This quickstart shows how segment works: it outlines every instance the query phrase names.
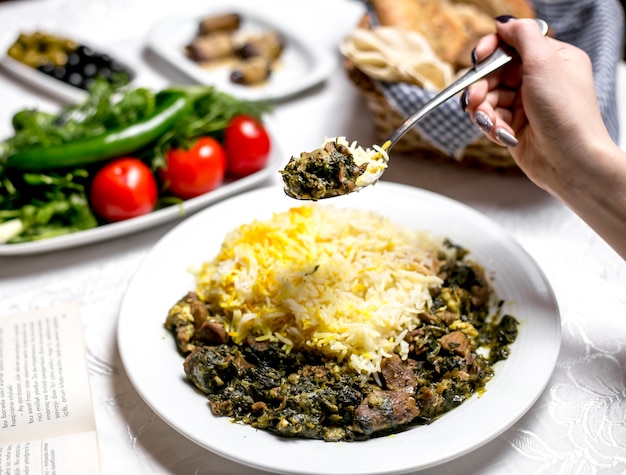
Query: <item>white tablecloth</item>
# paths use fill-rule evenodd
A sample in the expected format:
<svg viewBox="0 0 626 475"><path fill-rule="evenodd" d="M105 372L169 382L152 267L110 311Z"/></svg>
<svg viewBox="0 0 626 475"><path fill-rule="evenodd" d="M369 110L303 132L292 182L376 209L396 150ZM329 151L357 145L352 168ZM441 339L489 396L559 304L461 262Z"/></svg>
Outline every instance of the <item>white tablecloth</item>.
<svg viewBox="0 0 626 475"><path fill-rule="evenodd" d="M521 177L504 177L395 156L383 179L428 189L466 203L496 221L528 251L547 275L560 305L563 329L561 352L552 378L539 400L518 423L491 442L465 456L428 470L428 474L500 473L626 473L626 264L569 209ZM154 244L177 223L172 223L115 240L36 256L0 257L0 315L72 301L81 303L90 379L104 474L186 473L237 474L261 473L205 451L172 429L147 407L126 377L116 344L118 309L130 278ZM0 3L0 35L38 28L65 31L117 51L140 71L138 82L156 88L181 79L144 49L144 36L152 24L174 13L194 12L211 2L150 0L25 0ZM324 136L344 135L364 144L374 142L374 128L363 102L337 63L337 71L324 83L276 106L273 119L280 133L279 144L287 159L293 154L318 147ZM336 54L338 41L352 29L363 9L359 2L347 0L266 1L268 12L275 11L282 19L310 32L311 42ZM10 118L15 111L30 106L55 107L57 102L0 74L0 138L10 134ZM620 112L626 111L626 68L621 64L618 71ZM622 144L626 144L626 132L622 124Z"/></svg>

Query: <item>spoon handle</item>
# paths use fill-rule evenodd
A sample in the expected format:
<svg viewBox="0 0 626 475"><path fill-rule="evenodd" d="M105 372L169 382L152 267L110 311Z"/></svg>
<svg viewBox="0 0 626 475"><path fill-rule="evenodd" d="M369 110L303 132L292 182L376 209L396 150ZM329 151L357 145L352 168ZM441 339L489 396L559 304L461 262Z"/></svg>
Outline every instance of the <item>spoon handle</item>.
<svg viewBox="0 0 626 475"><path fill-rule="evenodd" d="M469 86L505 65L511 61L515 54L512 49L501 46L496 49L491 55L476 65L456 81L447 87L425 104L416 112L405 120L387 139L384 143L388 144L387 150L391 149L398 141L401 137L405 135L413 126L434 109ZM544 20L536 19L544 36L548 33L548 25Z"/></svg>

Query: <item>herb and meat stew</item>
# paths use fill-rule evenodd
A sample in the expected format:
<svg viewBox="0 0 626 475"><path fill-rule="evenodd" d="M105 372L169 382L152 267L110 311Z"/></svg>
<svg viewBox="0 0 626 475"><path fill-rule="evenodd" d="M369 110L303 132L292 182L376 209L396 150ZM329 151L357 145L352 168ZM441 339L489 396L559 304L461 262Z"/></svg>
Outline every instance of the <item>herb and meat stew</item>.
<svg viewBox="0 0 626 475"><path fill-rule="evenodd" d="M502 301L496 296L484 269L470 258L471 253L448 240L398 226L382 216L365 211L312 204L273 214L272 219L244 224L227 235L216 257L192 269L197 285L172 306L164 322L184 359L183 369L189 381L207 396L211 413L282 436L335 441L359 441L402 431L416 425L428 424L482 391L494 374L494 364L508 357L519 327L516 318L502 311Z"/></svg>
<svg viewBox="0 0 626 475"><path fill-rule="evenodd" d="M384 148L377 146L366 150L354 142L349 144L344 137L326 138L322 146L310 152L303 152L298 156L292 156L288 163L280 172L284 185L284 190L287 195L295 199L316 201L321 199L348 194L375 183L387 166L388 156Z"/></svg>

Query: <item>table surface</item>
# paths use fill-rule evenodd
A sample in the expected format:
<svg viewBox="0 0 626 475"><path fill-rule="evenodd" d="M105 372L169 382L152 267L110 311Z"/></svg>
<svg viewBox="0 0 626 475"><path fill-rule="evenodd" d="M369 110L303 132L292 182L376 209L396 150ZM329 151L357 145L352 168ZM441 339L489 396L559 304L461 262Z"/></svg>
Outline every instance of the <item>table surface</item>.
<svg viewBox="0 0 626 475"><path fill-rule="evenodd" d="M464 473L573 473L626 473L626 315L626 264L571 211L523 177L505 177L399 156L395 156L383 179L433 191L469 205L495 221L526 249L549 279L560 306L563 332L560 356L549 385L529 412L499 437L467 455L427 471L431 474ZM131 277L156 242L175 226L176 222L105 242L33 256L0 257L0 316L75 300L81 305L91 386L104 474L179 473L243 474L261 473L206 451L172 429L145 405L126 375L115 340L119 306ZM195 12L211 3L192 0L181 2L127 0L28 0L0 3L0 33L39 28L65 31L104 46L129 58L140 72L138 82L156 88L182 79L145 50L145 35L154 23L174 13ZM272 119L280 132L279 145L286 157L318 147L324 136L344 135L365 144L374 142L374 127L361 97L345 76L338 62L335 71L324 83L276 105ZM295 27L311 30L311 41L338 57L337 44L352 29L362 12L360 2L345 0L286 1L266 0L267 12L278 12ZM9 135L12 113L26 107L56 107L57 101L0 74L0 138ZM626 68L618 65L618 110L626 111ZM322 35L309 25L323 25ZM626 142L622 118L622 149Z"/></svg>

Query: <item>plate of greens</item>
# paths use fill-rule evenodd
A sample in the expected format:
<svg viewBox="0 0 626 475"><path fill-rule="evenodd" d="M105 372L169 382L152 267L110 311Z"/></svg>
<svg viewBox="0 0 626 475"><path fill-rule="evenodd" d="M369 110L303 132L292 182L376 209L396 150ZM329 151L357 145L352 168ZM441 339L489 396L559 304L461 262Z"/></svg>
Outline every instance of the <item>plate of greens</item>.
<svg viewBox="0 0 626 475"><path fill-rule="evenodd" d="M176 86L158 91L131 87L115 90L104 82L97 82L84 102L65 106L53 113L30 109L18 111L13 117L14 134L0 142L0 255L19 255L40 253L73 247L122 236L187 216L210 204L258 185L279 170L281 155L268 116L271 111L266 102L241 100L211 87L199 86ZM203 184L192 194L177 192L176 179L185 182L185 172L181 170L179 178L173 177L172 153L191 161L192 177L197 177L202 153L194 146L202 142L212 144L213 154L223 153L223 160L218 157L209 163L212 184ZM258 158L256 165L235 173L231 167L236 148L256 147ZM118 179L120 168L113 165L121 158L129 158L144 171L142 176L150 185L147 192L137 187L135 171L122 169L124 175ZM229 132L238 123L237 118L256 123L260 139L231 134L230 145L226 143ZM110 180L104 192L97 196L95 183ZM111 216L95 205L96 201L104 202L112 212ZM127 215L122 218L112 216L119 212Z"/></svg>

